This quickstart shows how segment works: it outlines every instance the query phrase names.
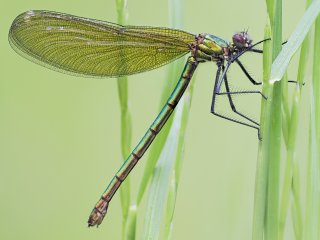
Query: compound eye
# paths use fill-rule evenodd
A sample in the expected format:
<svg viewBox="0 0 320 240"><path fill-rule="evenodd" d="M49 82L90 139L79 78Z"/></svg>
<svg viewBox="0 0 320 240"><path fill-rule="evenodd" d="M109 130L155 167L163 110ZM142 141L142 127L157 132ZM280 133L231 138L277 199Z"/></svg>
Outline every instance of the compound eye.
<svg viewBox="0 0 320 240"><path fill-rule="evenodd" d="M242 49L242 48L246 48L251 46L252 40L248 33L246 32L239 32L235 34L234 34L232 38L233 42L237 48Z"/></svg>

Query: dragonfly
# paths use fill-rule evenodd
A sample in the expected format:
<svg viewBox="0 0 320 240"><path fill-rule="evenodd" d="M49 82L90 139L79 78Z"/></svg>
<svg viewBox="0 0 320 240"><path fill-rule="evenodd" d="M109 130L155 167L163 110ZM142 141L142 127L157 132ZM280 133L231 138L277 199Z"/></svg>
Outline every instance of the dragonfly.
<svg viewBox="0 0 320 240"><path fill-rule="evenodd" d="M211 106L211 113L217 116L255 129L259 130L259 123L238 111L232 98L233 94L256 93L266 97L259 91L251 91L231 92L227 77L227 73L232 63L236 63L251 83L258 86L262 83L253 79L239 59L243 54L248 52L263 53L256 46L270 39L264 39L253 44L252 40L247 31L236 32L230 42L209 33L193 34L180 30L161 27L133 26L122 26L114 23L98 20L80 17L68 14L43 10L31 10L21 14L15 18L9 31L9 43L18 54L36 63L57 71L78 76L101 77L120 77L148 71L165 65L189 53L185 66L177 83L168 99L160 112L137 145L114 176L94 207L89 217L88 226L99 226L105 217L110 202L122 183L142 157L158 134L174 110L186 89L199 63L214 62L217 66ZM217 95L226 95L231 108L243 121L230 118L216 111L215 106ZM225 91L221 91L223 84Z"/></svg>

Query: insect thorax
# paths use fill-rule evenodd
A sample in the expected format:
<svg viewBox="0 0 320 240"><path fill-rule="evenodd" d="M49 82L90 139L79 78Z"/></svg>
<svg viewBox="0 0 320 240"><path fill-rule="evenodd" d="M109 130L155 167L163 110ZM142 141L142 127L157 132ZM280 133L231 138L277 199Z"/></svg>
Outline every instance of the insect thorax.
<svg viewBox="0 0 320 240"><path fill-rule="evenodd" d="M200 34L196 37L197 41L197 47L198 51L195 55L198 59L206 61L215 61L219 59L224 59L228 49L230 49L230 43L216 36L209 34Z"/></svg>

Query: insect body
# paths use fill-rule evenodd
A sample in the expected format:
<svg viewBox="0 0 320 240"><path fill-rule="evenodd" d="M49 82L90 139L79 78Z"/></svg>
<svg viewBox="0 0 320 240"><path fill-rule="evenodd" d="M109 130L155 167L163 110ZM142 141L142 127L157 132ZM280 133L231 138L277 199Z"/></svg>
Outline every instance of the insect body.
<svg viewBox="0 0 320 240"><path fill-rule="evenodd" d="M200 34L196 35L183 31L174 29L153 27L123 26L108 22L74 16L56 12L36 10L23 13L16 18L12 24L9 34L9 41L14 50L23 56L39 64L55 70L74 75L98 77L118 77L148 71L164 65L190 52L190 54L180 77L173 91L161 111L132 152L113 178L92 211L88 221L89 226L100 225L106 213L110 201L122 183L147 150L170 116L186 89L199 63L208 62L213 62L217 63L217 69L211 107L211 112L218 116L259 130L259 124L243 114L237 111L232 100L232 94L245 93L261 93L257 91L231 92L227 80L227 71L232 63L236 62L250 81L254 84L261 84L253 80L238 58L246 52L263 52L253 47L268 39L253 44L247 32L240 32L233 35L231 43L211 34ZM232 109L237 114L250 122L249 124L240 120L234 120L216 112L215 107L215 97L221 94L227 95ZM220 92L221 84L225 85L226 92Z"/></svg>

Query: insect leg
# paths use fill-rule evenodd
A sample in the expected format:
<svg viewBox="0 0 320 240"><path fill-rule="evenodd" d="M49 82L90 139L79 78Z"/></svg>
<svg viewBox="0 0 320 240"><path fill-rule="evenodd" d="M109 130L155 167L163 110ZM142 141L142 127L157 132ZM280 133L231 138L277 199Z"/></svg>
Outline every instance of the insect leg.
<svg viewBox="0 0 320 240"><path fill-rule="evenodd" d="M259 126L259 123L250 118L244 114L243 114L237 110L235 105L232 99L232 94L250 93L261 93L258 91L254 91L236 92L230 92L229 84L227 79L227 75L225 75L224 80L226 91L227 92L221 93L215 93L218 95L227 95L229 102L231 108L233 112L234 112L240 116L251 122L256 125Z"/></svg>
<svg viewBox="0 0 320 240"><path fill-rule="evenodd" d="M236 59L235 61L239 66L243 72L250 81L252 84L256 85L260 85L263 83L255 81L248 72L243 65L239 59Z"/></svg>
<svg viewBox="0 0 320 240"><path fill-rule="evenodd" d="M218 68L216 73L215 84L213 92L211 107L211 113L217 116L230 121L246 126L256 129L258 132L258 136L260 140L260 131L259 124L256 122L252 120L251 121L254 124L249 124L245 122L243 122L239 120L233 119L229 117L223 115L217 112L215 108L216 98L217 95L219 95L221 85L219 79L221 79L220 74L221 76L221 70L223 70L224 77L223 75L222 77L223 81L226 81L227 78L226 77L225 67L218 64ZM235 108L233 103L231 97L231 94L228 94L229 102L232 109ZM241 116L245 118L250 121L250 120L242 114L237 113ZM227 83L228 88L229 90L229 87Z"/></svg>

